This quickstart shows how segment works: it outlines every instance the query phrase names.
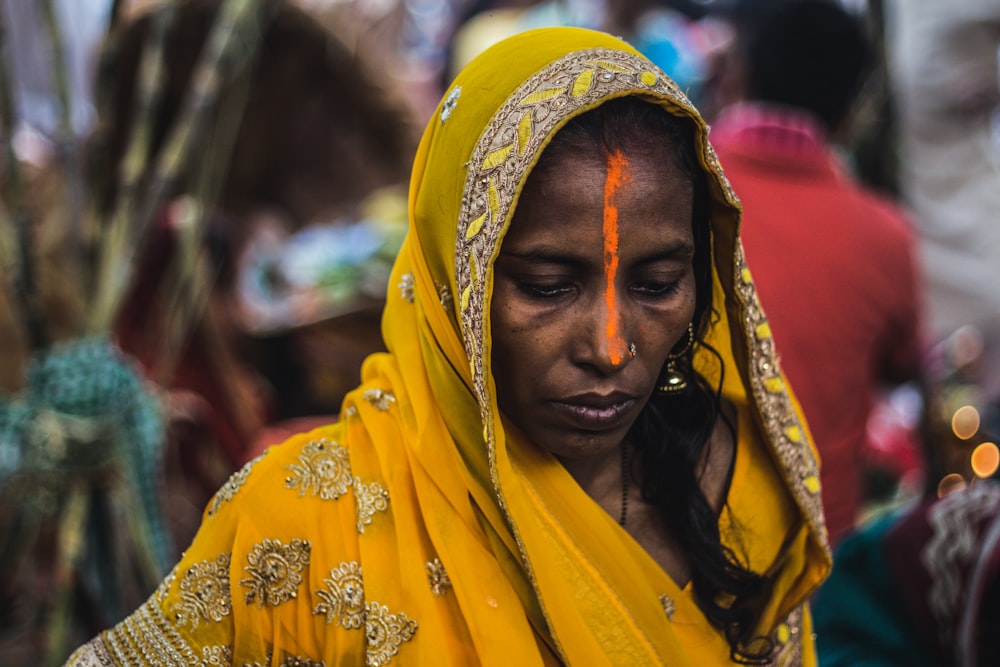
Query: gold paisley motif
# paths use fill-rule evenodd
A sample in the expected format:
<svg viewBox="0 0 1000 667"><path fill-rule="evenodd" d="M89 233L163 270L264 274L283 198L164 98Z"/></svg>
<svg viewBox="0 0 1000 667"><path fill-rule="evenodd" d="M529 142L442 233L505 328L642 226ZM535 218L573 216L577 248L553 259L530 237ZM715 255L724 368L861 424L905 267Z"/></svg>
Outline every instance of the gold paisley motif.
<svg viewBox="0 0 1000 667"><path fill-rule="evenodd" d="M389 664L390 660L398 653L399 646L404 642L411 640L417 629L417 622L408 618L403 612L391 613L387 607L376 602L366 604L365 614L366 664L370 667L377 667Z"/></svg>
<svg viewBox="0 0 1000 667"><path fill-rule="evenodd" d="M361 565L356 562L342 562L339 567L331 569L329 578L324 578L325 588L317 590L314 594L321 600L314 608L313 614L325 616L327 624L334 623L348 629L359 629L363 626L365 609L364 590Z"/></svg>
<svg viewBox="0 0 1000 667"><path fill-rule="evenodd" d="M245 464L239 471L235 472L219 490L215 494L210 504L207 515L212 516L217 512L223 503L231 501L238 491L246 482L255 464L259 461L266 455L268 450L266 450L255 458Z"/></svg>
<svg viewBox="0 0 1000 667"><path fill-rule="evenodd" d="M227 552L219 555L214 561L204 561L192 565L182 577L179 586L179 601L173 608L177 625L183 627L190 625L192 630L197 628L201 620L219 622L232 611L229 583L229 574L230 556Z"/></svg>
<svg viewBox="0 0 1000 667"><path fill-rule="evenodd" d="M438 557L426 563L425 567L432 592L438 596L443 595L452 584L444 567Z"/></svg>
<svg viewBox="0 0 1000 667"><path fill-rule="evenodd" d="M378 511L384 511L388 508L389 492L382 484L376 481L366 485L357 477L352 481L357 505L357 528L359 533L364 533L365 527L371 524L373 515Z"/></svg>
<svg viewBox="0 0 1000 667"><path fill-rule="evenodd" d="M245 598L247 604L256 603L259 608L265 604L275 606L297 597L299 586L302 582L302 569L310 563L311 545L310 541L295 538L286 546L278 539L266 539L254 546L247 558L247 565L243 567L248 576L240 581L240 585L248 589Z"/></svg>
<svg viewBox="0 0 1000 667"><path fill-rule="evenodd" d="M295 473L284 480L286 488L298 488L300 498L307 493L319 496L322 500L335 500L348 491L352 481L352 475L348 450L337 442L322 438L305 443L297 459L298 463L289 465L287 469Z"/></svg>
<svg viewBox="0 0 1000 667"><path fill-rule="evenodd" d="M380 411L388 411L396 400L392 392L381 389L375 388L364 391L363 397L366 401Z"/></svg>

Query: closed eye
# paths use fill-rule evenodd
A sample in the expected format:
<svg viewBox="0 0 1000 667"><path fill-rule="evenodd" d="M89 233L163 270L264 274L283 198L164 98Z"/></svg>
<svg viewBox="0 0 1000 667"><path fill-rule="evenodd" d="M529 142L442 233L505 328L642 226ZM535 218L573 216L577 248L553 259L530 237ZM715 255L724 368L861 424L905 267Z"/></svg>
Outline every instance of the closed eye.
<svg viewBox="0 0 1000 667"><path fill-rule="evenodd" d="M631 288L633 292L643 296L656 297L666 297L674 294L680 289L681 281L677 280L675 281L646 281L635 283Z"/></svg>

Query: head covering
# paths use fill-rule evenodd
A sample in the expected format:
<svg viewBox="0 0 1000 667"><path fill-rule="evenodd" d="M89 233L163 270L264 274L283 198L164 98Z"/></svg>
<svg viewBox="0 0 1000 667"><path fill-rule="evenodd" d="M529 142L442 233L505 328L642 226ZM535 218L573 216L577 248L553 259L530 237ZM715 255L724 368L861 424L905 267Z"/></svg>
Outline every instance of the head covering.
<svg viewBox="0 0 1000 667"><path fill-rule="evenodd" d="M690 584L674 582L647 552L579 486L553 456L508 432L498 408L491 364L490 305L495 261L525 180L551 137L570 119L613 98L637 95L697 124L700 161L710 182L715 317L707 335L726 369L723 381L713 358L694 359L736 409L736 450L727 502L719 519L723 543L748 567L764 577L764 591L753 602L753 634L774 642L773 664L815 664L806 600L831 567L820 506L816 459L795 404L782 379L768 329L738 242L739 208L706 141L707 128L685 97L664 74L625 43L600 32L556 27L523 33L486 51L455 80L427 126L415 162L409 199L409 230L393 269L382 328L388 351L366 359L360 387L346 396L339 423L291 438L240 470L210 503L202 529L173 574L141 611L93 644L91 650L125 656L224 653L233 665L285 660L285 664L340 664L365 658L368 665L419 664L549 665L718 664L730 659L730 644L696 606Z"/></svg>
<svg viewBox="0 0 1000 667"><path fill-rule="evenodd" d="M389 296L382 331L392 356L372 358L365 369L365 379L398 374L419 428L442 420L461 460L442 463L454 450L419 438L415 454L427 470L460 469L452 501L460 504L467 493L534 625L558 655L574 664L604 654L619 664L663 661L682 652L664 628L664 612L638 572L651 567L647 555L585 495L554 458L506 434L498 408L491 368L490 304L494 264L525 180L552 136L572 118L613 98L634 95L663 106L669 113L693 118L698 128L698 152L710 182L716 318L709 341L722 354L726 369L724 394L753 416L739 422L770 456L774 488L760 490L778 510L743 535L753 567L763 565L774 595L761 612L759 632L769 634L826 574L829 561L818 492L817 464L805 429L782 379L767 325L737 238L740 208L707 141L707 127L689 101L662 72L626 44L605 34L582 29L555 28L530 31L498 44L476 59L454 80L424 132L413 170L410 197L410 229L389 284L402 290ZM445 563L451 573L458 563Z"/></svg>

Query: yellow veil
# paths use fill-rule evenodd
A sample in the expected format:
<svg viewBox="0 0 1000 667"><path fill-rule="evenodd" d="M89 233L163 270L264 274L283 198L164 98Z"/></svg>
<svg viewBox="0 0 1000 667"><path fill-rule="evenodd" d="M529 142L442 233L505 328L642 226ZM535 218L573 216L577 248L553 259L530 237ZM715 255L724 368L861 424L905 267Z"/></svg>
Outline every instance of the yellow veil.
<svg viewBox="0 0 1000 667"><path fill-rule="evenodd" d="M637 545L587 497L552 457L506 437L498 410L491 372L490 301L495 260L525 179L550 138L571 118L612 98L636 94L697 121L703 166L710 175L715 282L714 307L719 314L709 341L722 352L727 369L725 394L742 408L740 448L755 441L761 455L755 481L770 486L753 490L755 508L736 509L743 548L753 567L769 576L772 598L763 606L758 628L762 634L794 639L797 627L781 625L828 572L829 557L820 506L817 462L800 416L779 370L770 335L737 239L740 209L707 140L708 129L689 101L663 73L626 44L603 33L557 27L528 32L497 45L471 63L452 84L425 131L414 166L410 196L410 230L392 279L413 301L390 294L382 331L393 356L372 358L365 370L369 380L393 368L405 385L415 414L448 429L428 443L418 436L415 453L426 470L455 469L451 501L460 506L469 494L478 520L540 634L555 654L573 664L595 664L604 655L611 664L685 664L685 652L666 618L661 595L676 606L684 595L674 589ZM440 438L452 439L462 460L443 463L453 450L440 446ZM455 574L463 565L446 561L447 570Z"/></svg>
<svg viewBox="0 0 1000 667"><path fill-rule="evenodd" d="M231 478L208 506L200 532L168 579L140 610L78 652L72 664L269 664L600 665L703 665L729 662L729 645L694 604L691 586L679 587L618 524L585 493L553 457L506 434L497 406L491 370L490 303L495 260L523 183L551 136L571 118L616 96L637 95L696 121L701 161L710 178L715 312L708 341L723 357L725 399L738 408L736 460L720 527L725 544L768 583L754 610L755 634L775 642L774 664L814 664L806 599L829 571L830 559L820 507L817 461L793 397L786 387L738 239L739 207L707 142L707 128L687 99L661 71L619 39L583 29L557 28L523 33L488 50L458 76L427 126L412 172L409 231L391 277L382 331L389 350L365 361L361 387L347 395L339 422L275 446ZM704 373L718 381L718 363L695 359Z"/></svg>

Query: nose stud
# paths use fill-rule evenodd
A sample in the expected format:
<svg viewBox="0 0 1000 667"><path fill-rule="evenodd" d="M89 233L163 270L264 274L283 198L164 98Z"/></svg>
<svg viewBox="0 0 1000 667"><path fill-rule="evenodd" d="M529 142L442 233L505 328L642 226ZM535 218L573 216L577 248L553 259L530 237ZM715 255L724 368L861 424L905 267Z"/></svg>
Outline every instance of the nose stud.
<svg viewBox="0 0 1000 667"><path fill-rule="evenodd" d="M635 358L637 353L637 349L635 344L634 342L630 342L628 346L628 350L630 357L631 358Z"/></svg>

